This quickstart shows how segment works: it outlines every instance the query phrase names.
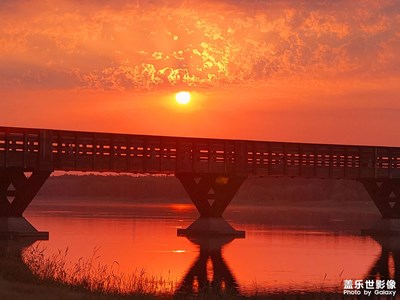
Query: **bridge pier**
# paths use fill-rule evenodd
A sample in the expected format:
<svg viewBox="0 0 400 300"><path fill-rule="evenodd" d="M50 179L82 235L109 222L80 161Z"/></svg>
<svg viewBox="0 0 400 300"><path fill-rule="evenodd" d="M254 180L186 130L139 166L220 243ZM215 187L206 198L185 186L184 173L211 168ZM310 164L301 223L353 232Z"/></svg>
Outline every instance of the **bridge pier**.
<svg viewBox="0 0 400 300"><path fill-rule="evenodd" d="M216 236L223 235L240 237L244 237L245 232L236 230L221 216L246 178L245 176L233 176L209 174L202 174L200 175L188 173L179 173L175 175L180 181L200 214L200 217L186 229L178 229L178 235L189 236Z"/></svg>
<svg viewBox="0 0 400 300"><path fill-rule="evenodd" d="M362 179L361 182L374 202L374 203L382 215L382 219L370 229L363 230L364 234L383 236L384 235L388 236L393 235L400 235L400 179Z"/></svg>
<svg viewBox="0 0 400 300"><path fill-rule="evenodd" d="M29 237L48 238L48 232L38 232L22 215L25 210L31 202L47 179L50 175L52 171L35 170L32 172L26 172L22 169L16 168L4 168L0 170L0 237L6 238L25 237Z"/></svg>

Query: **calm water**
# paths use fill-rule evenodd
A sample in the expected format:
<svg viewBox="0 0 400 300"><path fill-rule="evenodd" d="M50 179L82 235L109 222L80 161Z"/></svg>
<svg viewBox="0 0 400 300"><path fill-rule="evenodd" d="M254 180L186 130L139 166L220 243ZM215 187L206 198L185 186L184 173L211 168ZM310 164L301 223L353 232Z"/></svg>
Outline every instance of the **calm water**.
<svg viewBox="0 0 400 300"><path fill-rule="evenodd" d="M93 205L82 205L85 201L69 203L67 206L57 199L57 202L36 201L26 213L26 217L37 229L50 232L50 240L39 242L46 248L45 254L49 256L68 247L68 259L73 263L82 258L91 258L95 250L98 262L109 266L118 263L118 269L126 273L143 269L149 274L164 277L185 284L196 276L199 280L203 277L209 280L219 276L225 278L224 284L233 286L241 293L247 294L255 291L268 293L283 292L304 292L325 291L338 289L343 279L365 279L374 267L379 267L378 261L381 256L381 245L371 238L357 235L357 226L346 225L346 217L341 219L334 218L335 214L320 211L317 216L330 222L321 223L312 217L316 212L305 209L289 213L287 209L236 207L229 208L227 218L234 227L246 231L246 238L231 240L201 240L191 241L184 237L178 237L176 233L178 228L185 228L195 219L196 213L192 205L177 204L173 205L161 204L143 205L111 202ZM282 212L283 225L270 216ZM292 225L287 222L287 218L292 218Z"/></svg>

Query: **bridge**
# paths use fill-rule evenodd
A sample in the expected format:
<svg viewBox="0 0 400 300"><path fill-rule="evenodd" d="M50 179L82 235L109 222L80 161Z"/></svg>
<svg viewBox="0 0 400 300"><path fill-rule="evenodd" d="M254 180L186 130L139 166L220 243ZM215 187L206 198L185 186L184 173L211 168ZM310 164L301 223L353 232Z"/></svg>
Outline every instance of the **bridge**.
<svg viewBox="0 0 400 300"><path fill-rule="evenodd" d="M174 174L181 182L200 214L200 218L187 228L178 232L180 234L216 234L243 235L244 233L234 229L222 218L222 214L245 179L250 175L266 177L316 178L360 180L385 220L400 220L400 148L394 147L344 145L213 139L87 132L28 128L0 127L0 224L7 224L1 231L15 233L22 231L32 231L33 227L14 220L24 220L23 213L52 172L56 170L66 171L117 172L144 174Z"/></svg>

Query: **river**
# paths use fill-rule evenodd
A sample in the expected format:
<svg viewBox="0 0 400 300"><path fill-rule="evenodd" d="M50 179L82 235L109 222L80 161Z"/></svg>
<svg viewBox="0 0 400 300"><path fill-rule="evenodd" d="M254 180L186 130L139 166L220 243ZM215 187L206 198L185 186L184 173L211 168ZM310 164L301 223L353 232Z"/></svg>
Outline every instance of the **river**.
<svg viewBox="0 0 400 300"><path fill-rule="evenodd" d="M193 283L193 279L213 281L222 279L225 286L230 286L238 293L248 295L259 293L273 294L278 293L296 293L341 291L343 279L363 280L382 266L382 245L371 237L360 235L358 227L370 220L370 214L357 216L338 214L328 208L320 211L306 208L292 209L277 207L268 207L234 206L227 208L226 217L235 228L246 232L246 237L232 240L226 239L193 239L177 236L177 229L187 227L198 216L192 204L137 204L113 201L71 201L66 204L59 200L42 199L31 205L24 217L39 230L50 231L50 240L36 242L32 247L42 247L47 257L67 250L67 262L73 264L82 259L94 258L96 263L126 274L140 271L152 276L158 276L176 282L177 289Z"/></svg>

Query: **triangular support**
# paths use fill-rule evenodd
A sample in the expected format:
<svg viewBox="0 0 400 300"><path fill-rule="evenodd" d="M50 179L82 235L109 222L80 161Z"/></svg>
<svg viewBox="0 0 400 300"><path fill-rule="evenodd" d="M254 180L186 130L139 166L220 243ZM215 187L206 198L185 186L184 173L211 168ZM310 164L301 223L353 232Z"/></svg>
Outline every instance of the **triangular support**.
<svg viewBox="0 0 400 300"><path fill-rule="evenodd" d="M381 214L384 219L400 219L400 179L362 179L361 182L374 202Z"/></svg>
<svg viewBox="0 0 400 300"><path fill-rule="evenodd" d="M178 235L193 236L197 236L201 235L206 236L225 235L229 236L244 237L244 231L237 231L223 219L222 215L225 210L246 178L246 177L222 175L210 174L202 174L180 173L175 175L180 181L199 212L201 216L195 222L185 229L178 229Z"/></svg>
<svg viewBox="0 0 400 300"><path fill-rule="evenodd" d="M24 173L22 169L7 168L5 169L0 169L0 217L21 217L23 213L50 175L51 171L34 170L30 175Z"/></svg>
<svg viewBox="0 0 400 300"><path fill-rule="evenodd" d="M201 175L196 175L188 173L175 174L180 181L199 212L201 217L221 217L223 212L229 204L244 181L247 177L218 175L211 174Z"/></svg>

